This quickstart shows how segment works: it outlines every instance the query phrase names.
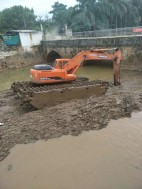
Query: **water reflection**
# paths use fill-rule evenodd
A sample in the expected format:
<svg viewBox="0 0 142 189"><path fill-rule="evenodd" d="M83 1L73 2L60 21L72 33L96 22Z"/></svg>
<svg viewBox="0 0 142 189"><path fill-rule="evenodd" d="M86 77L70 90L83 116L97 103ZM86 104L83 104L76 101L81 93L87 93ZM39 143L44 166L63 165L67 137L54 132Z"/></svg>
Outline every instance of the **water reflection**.
<svg viewBox="0 0 142 189"><path fill-rule="evenodd" d="M40 141L33 144L21 145L16 145L12 150L9 156L4 161L0 162L0 189L18 189L16 188L24 189L30 188L39 189L39 188L46 189L94 189L142 189L142 152L141 148L142 144L142 112L133 114L132 119L126 118L115 121L111 121L107 128L97 131L84 132L83 134L77 137L69 136L65 136L57 139L53 139L46 141Z"/></svg>
<svg viewBox="0 0 142 189"><path fill-rule="evenodd" d="M111 80L112 82L113 78L113 70L110 66L106 66L104 67L97 65L99 66L89 65L85 65L87 66L80 67L80 68L77 73L78 76L83 76L87 77L91 80L99 79L102 80Z"/></svg>

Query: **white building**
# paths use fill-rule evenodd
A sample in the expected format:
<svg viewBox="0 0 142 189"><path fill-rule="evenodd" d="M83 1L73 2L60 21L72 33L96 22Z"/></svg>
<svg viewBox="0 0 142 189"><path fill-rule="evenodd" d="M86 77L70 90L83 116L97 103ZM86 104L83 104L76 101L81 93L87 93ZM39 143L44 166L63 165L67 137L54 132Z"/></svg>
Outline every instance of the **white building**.
<svg viewBox="0 0 142 189"><path fill-rule="evenodd" d="M22 46L24 50L29 51L31 51L31 47L33 46L40 45L42 40L43 33L41 31L29 30L12 30L19 33L20 43L21 41L21 46Z"/></svg>

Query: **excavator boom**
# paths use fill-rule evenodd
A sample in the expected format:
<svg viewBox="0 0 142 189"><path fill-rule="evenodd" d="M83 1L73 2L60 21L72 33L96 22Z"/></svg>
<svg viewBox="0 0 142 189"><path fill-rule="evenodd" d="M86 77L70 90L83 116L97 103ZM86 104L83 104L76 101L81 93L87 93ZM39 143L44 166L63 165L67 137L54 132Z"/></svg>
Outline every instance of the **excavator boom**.
<svg viewBox="0 0 142 189"><path fill-rule="evenodd" d="M122 57L121 52L119 48L114 48L112 49L95 49L91 50L83 51L77 54L76 56L71 59L58 59L56 60L56 64L55 68L58 69L65 69L68 75L69 74L75 74L79 68L83 63L86 60L94 60L99 61L101 60L110 61L113 63L114 79L114 83L115 85L119 85L120 83L120 77L119 73L120 69L120 63L122 59Z"/></svg>

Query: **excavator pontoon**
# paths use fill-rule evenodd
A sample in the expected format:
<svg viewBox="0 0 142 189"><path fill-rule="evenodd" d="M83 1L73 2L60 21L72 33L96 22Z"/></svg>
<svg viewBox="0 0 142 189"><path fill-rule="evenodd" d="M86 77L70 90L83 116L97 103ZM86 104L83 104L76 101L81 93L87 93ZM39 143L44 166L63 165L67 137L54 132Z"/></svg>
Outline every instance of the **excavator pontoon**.
<svg viewBox="0 0 142 189"><path fill-rule="evenodd" d="M28 104L32 105L35 109L40 109L46 106L52 106L64 102L75 99L87 98L91 96L99 96L105 93L110 83L103 81L90 81L85 78L78 78L75 74L79 68L86 60L107 61L111 61L113 65L114 81L114 85L120 85L120 65L122 57L121 56L121 52L119 48L115 48L111 49L95 49L79 52L76 56L71 59L56 59L53 67L49 65L44 64L38 65L34 65L30 72L30 76L31 82L19 82L13 83L11 87L12 87L13 91L17 93L17 94L21 100L22 104Z"/></svg>

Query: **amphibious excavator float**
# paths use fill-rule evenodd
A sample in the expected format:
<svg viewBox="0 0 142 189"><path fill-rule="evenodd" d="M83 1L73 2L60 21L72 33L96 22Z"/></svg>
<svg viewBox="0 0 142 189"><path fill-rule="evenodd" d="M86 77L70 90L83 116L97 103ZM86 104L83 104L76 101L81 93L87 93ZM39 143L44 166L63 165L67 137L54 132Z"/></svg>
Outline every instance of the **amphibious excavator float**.
<svg viewBox="0 0 142 189"><path fill-rule="evenodd" d="M114 85L120 85L120 77L119 72L120 72L121 52L119 48L114 48L112 49L96 49L79 52L76 56L71 59L56 59L53 67L49 65L44 64L38 65L34 65L30 71L30 75L31 81L29 82L17 82L13 83L11 87L12 87L13 91L17 93L21 100L23 104L27 103L31 105L36 109L40 109L46 106L52 106L69 100L74 99L86 98L93 95L99 96L105 93L109 85L109 82L97 81L90 81L86 78L78 78L75 74L79 68L86 60L105 61L111 61L113 64L114 81Z"/></svg>

